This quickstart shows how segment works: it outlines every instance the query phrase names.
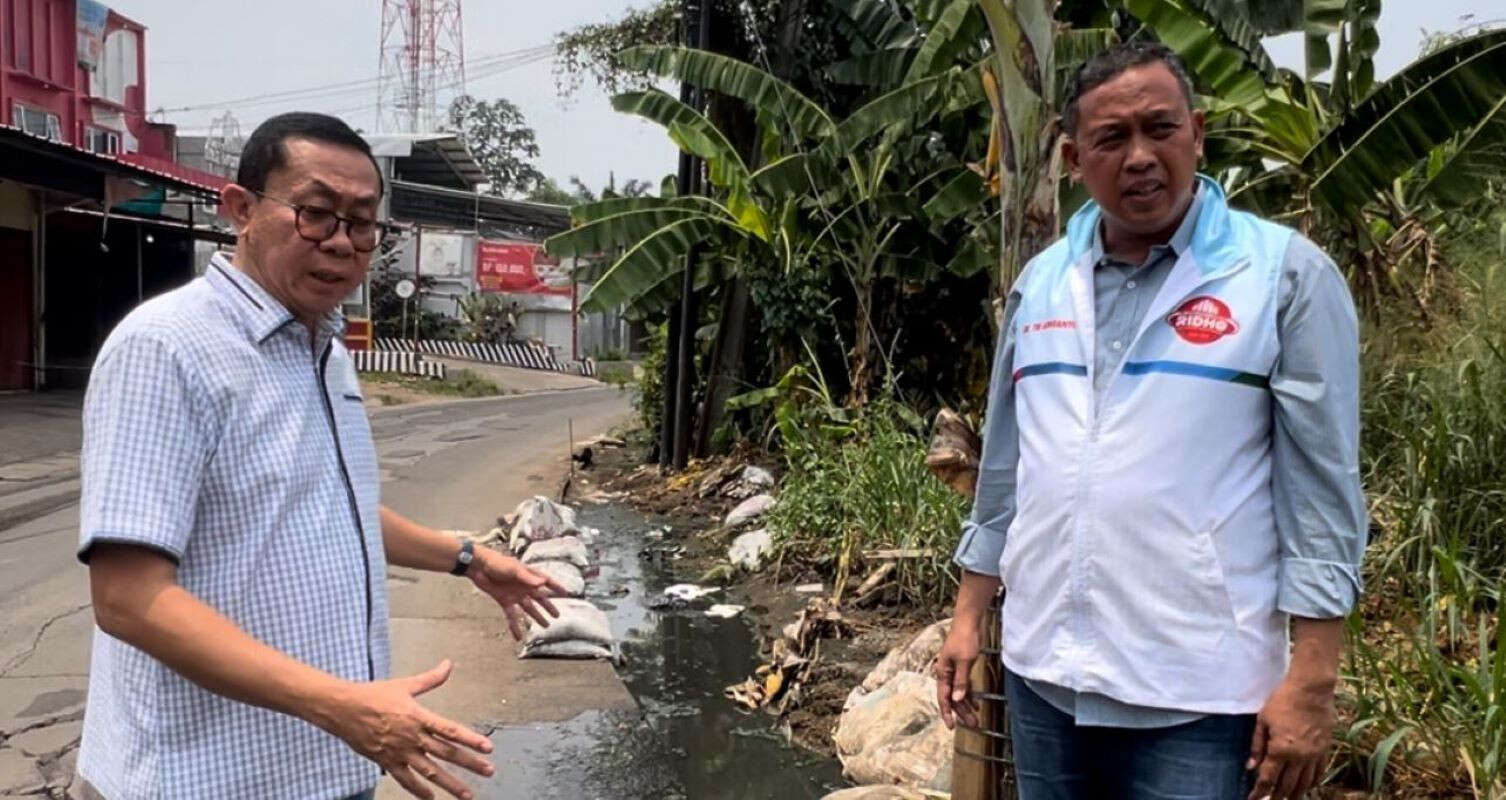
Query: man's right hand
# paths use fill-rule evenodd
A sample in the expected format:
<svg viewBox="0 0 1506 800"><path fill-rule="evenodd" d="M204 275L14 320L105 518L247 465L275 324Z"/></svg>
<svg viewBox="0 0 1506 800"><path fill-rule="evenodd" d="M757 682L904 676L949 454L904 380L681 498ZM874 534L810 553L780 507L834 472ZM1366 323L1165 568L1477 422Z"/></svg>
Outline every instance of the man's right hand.
<svg viewBox="0 0 1506 800"><path fill-rule="evenodd" d="M344 741L363 756L377 763L413 796L430 800L435 796L429 784L435 784L456 798L471 800L473 793L437 762L447 762L483 776L491 776L495 770L482 755L492 752L490 740L459 724L439 716L422 707L415 698L443 684L451 673L451 663L447 660L426 672L406 678L359 684L343 684L328 708L316 712L316 724Z"/></svg>
<svg viewBox="0 0 1506 800"><path fill-rule="evenodd" d="M970 691L970 677L972 668L980 653L980 633L976 623L971 623L957 615L935 660L934 673L937 683L937 698L942 720L949 729L955 728L957 720L970 727L978 727L977 707Z"/></svg>

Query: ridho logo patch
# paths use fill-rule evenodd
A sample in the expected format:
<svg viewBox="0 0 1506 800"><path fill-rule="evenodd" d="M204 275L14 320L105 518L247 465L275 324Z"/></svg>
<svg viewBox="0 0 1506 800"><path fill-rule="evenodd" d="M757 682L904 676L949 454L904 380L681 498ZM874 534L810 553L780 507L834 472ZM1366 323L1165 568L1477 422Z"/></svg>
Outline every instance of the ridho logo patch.
<svg viewBox="0 0 1506 800"><path fill-rule="evenodd" d="M1167 317L1166 321L1183 340L1199 345L1208 344L1238 332L1239 327L1226 303L1215 297L1204 295L1189 299Z"/></svg>

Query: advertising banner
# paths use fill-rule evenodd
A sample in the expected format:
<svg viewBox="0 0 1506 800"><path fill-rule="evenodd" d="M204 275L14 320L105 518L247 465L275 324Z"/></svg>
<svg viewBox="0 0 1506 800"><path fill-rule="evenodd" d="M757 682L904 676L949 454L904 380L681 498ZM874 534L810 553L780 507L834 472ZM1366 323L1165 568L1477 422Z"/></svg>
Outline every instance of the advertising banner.
<svg viewBox="0 0 1506 800"><path fill-rule="evenodd" d="M477 288L482 291L516 293L549 294L570 295L569 275L560 266L557 260L550 259L536 243L480 239L477 244L476 273Z"/></svg>

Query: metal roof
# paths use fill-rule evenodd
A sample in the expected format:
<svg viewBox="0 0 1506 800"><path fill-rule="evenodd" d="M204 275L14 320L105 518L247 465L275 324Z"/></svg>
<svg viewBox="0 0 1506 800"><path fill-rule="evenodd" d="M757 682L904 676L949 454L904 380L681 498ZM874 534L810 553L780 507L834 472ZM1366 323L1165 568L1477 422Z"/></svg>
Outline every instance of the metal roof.
<svg viewBox="0 0 1506 800"><path fill-rule="evenodd" d="M568 207L515 200L468 191L396 180L392 182L390 212L393 219L400 222L439 225L481 230L493 226L522 229L541 237L568 230L570 225Z"/></svg>
<svg viewBox="0 0 1506 800"><path fill-rule="evenodd" d="M414 134L378 134L365 136L377 157L389 157L393 159L393 176L397 180L456 189L472 190L488 180L485 173L459 134L451 132Z"/></svg>
<svg viewBox="0 0 1506 800"><path fill-rule="evenodd" d="M57 141L33 134L14 126L0 123L0 143L12 144L40 155L66 159L81 166L92 166L102 171L161 185L166 188L214 198L226 181L218 176L168 161L137 153L107 154L94 152L70 143Z"/></svg>

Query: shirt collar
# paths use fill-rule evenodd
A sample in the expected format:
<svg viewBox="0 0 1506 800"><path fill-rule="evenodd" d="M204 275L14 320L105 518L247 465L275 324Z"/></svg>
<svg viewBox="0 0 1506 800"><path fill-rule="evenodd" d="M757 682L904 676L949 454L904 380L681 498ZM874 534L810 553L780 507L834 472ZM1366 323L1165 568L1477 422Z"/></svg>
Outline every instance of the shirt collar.
<svg viewBox="0 0 1506 800"><path fill-rule="evenodd" d="M228 298L231 306L253 340L259 345L294 321L296 317L285 306L266 291L257 281L234 266L223 252L216 252L211 258L205 277L209 283ZM329 336L342 336L345 329L344 315L337 309L324 315L319 322L320 333Z"/></svg>
<svg viewBox="0 0 1506 800"><path fill-rule="evenodd" d="M1181 222L1166 244L1157 246L1168 248L1175 257L1179 257L1190 247L1204 199L1204 194L1199 183L1195 181L1193 197ZM1102 239L1102 221L1094 228L1092 249L1093 263L1096 265L1104 263L1106 256ZM1152 248L1153 253L1158 248Z"/></svg>

